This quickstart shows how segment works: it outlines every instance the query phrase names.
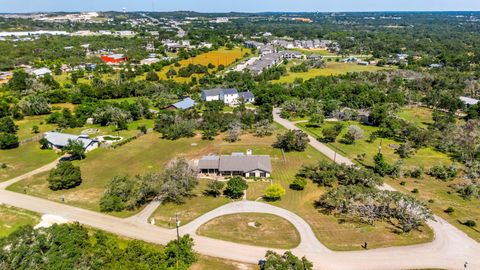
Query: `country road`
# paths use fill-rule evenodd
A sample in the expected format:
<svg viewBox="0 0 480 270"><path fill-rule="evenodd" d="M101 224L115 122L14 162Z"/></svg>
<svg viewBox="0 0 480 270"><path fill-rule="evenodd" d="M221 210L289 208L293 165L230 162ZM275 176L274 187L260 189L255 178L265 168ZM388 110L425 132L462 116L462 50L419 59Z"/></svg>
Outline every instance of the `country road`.
<svg viewBox="0 0 480 270"><path fill-rule="evenodd" d="M205 255L249 263L257 263L265 253L267 248L251 246L223 241L200 236L195 233L199 226L211 219L226 214L250 212L275 214L288 220L297 228L301 237L301 242L299 246L292 250L297 256L305 256L314 263L314 269L329 270L362 270L366 269L377 270L418 269L436 268L443 269L463 269L464 262L468 262L468 269L480 269L480 244L470 238L464 233L442 219L437 217L437 221L428 222L435 234L434 242L418 245L386 248L361 251L335 252L328 249L318 241L310 227L302 218L287 210L264 203L248 201L242 201L225 205L205 214L180 228L180 234L190 233L194 239L196 251ZM161 228L147 223L146 218L155 208L156 204L152 203L143 211L131 218L123 219L100 213L5 190L7 186L40 172L49 170L57 163L52 163L32 172L0 184L0 203L6 204L44 214L52 214L96 228L127 237L158 244L164 244L175 238L175 230ZM338 154L311 137L311 146L323 153L328 157L339 163L352 164L350 160ZM296 129L293 123L279 117L277 108L274 112L274 120L289 129Z"/></svg>

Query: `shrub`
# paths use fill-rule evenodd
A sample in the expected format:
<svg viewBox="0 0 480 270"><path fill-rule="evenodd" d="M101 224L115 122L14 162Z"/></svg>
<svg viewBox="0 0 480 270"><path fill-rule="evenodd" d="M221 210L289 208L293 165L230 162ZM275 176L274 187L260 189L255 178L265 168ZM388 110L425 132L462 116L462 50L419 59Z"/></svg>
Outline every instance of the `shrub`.
<svg viewBox="0 0 480 270"><path fill-rule="evenodd" d="M279 184L273 184L266 188L264 196L265 199L273 201L278 200L283 196L284 196L286 192L284 188Z"/></svg>
<svg viewBox="0 0 480 270"><path fill-rule="evenodd" d="M48 177L49 188L52 190L56 190L69 189L80 185L82 181L80 168L75 166L69 161L65 161L59 163L56 168L51 170Z"/></svg>
<svg viewBox="0 0 480 270"><path fill-rule="evenodd" d="M18 147L19 145L18 137L14 134L6 133L0 133L0 149L12 149Z"/></svg>
<svg viewBox="0 0 480 270"><path fill-rule="evenodd" d="M423 173L423 169L419 167L415 168L414 170L410 171L410 175L413 179L414 178L418 179L422 177Z"/></svg>
<svg viewBox="0 0 480 270"><path fill-rule="evenodd" d="M207 187L206 194L214 197L218 197L221 193L225 185L224 182L222 182L215 180L217 181L212 181L208 183Z"/></svg>
<svg viewBox="0 0 480 270"><path fill-rule="evenodd" d="M419 190L416 188L414 188L411 192L415 194L419 193Z"/></svg>
<svg viewBox="0 0 480 270"><path fill-rule="evenodd" d="M405 181L401 181L400 184L401 186L405 186L406 184L406 182Z"/></svg>
<svg viewBox="0 0 480 270"><path fill-rule="evenodd" d="M444 212L450 214L454 212L455 211L453 207L448 207L448 208L444 210Z"/></svg>
<svg viewBox="0 0 480 270"><path fill-rule="evenodd" d="M476 226L476 222L473 220L466 220L468 221L464 222L464 226L465 225L469 227L471 227L471 228Z"/></svg>
<svg viewBox="0 0 480 270"><path fill-rule="evenodd" d="M119 212L126 208L121 198L117 196L103 196L100 201L100 210L103 212L114 212L112 211Z"/></svg>
<svg viewBox="0 0 480 270"><path fill-rule="evenodd" d="M236 176L232 178L227 182L227 186L224 192L225 195L233 199L237 199L241 198L244 194L244 192L248 187L248 185L246 181L240 177Z"/></svg>
<svg viewBox="0 0 480 270"><path fill-rule="evenodd" d="M336 126L331 127L327 127L322 130L323 138L320 140L327 143L331 142L335 142L338 135L340 134L343 127L342 125L338 124L334 125Z"/></svg>
<svg viewBox="0 0 480 270"><path fill-rule="evenodd" d="M441 166L435 166L430 169L428 173L430 175L436 178L444 181L449 180L453 178L457 175L457 168L454 166L453 165L449 166L443 166L445 165Z"/></svg>
<svg viewBox="0 0 480 270"><path fill-rule="evenodd" d="M307 184L307 179L306 179L302 177L296 177L294 181L291 183L289 187L294 190L304 190L304 189Z"/></svg>

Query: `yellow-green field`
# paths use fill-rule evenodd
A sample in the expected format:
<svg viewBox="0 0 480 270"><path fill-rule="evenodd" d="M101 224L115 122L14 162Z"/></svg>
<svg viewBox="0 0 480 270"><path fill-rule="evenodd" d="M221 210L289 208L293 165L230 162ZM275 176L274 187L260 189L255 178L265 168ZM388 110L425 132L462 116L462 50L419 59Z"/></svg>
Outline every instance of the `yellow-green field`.
<svg viewBox="0 0 480 270"><path fill-rule="evenodd" d="M250 264L242 263L237 262L223 259L204 256L200 255L197 262L190 267L189 270L258 270L258 266Z"/></svg>
<svg viewBox="0 0 480 270"><path fill-rule="evenodd" d="M201 226L197 231L199 235L222 240L251 245L283 249L291 249L296 247L300 242L300 237L298 232L290 222L277 216L269 214L249 213L242 213L222 216L209 221Z"/></svg>
<svg viewBox="0 0 480 270"><path fill-rule="evenodd" d="M39 216L36 214L28 211L5 205L0 204L0 238L7 236L18 228L25 225L34 225L40 221Z"/></svg>
<svg viewBox="0 0 480 270"><path fill-rule="evenodd" d="M387 69L386 68L374 66L374 65L365 66L359 65L355 63L328 62L326 64L326 68L320 69L312 69L307 72L299 73L294 73L290 72L286 75L277 80L271 82L278 83L291 83L295 81L295 79L300 78L304 80L308 80L320 76L333 76L345 74L351 72L373 72L383 70Z"/></svg>
<svg viewBox="0 0 480 270"><path fill-rule="evenodd" d="M189 65L190 64L208 66L211 62L215 67L214 69L210 69L209 72L215 71L219 65L223 65L227 67L245 57L245 55L251 52L249 49L241 48L236 47L231 50L225 48L221 48L217 50L208 52L185 60L179 61L180 67L176 67L172 65L164 67L158 74L161 79L167 79L166 73L172 68L177 71L181 68ZM192 78L184 78L176 76L172 79L179 82L189 82ZM198 78L203 77L198 75L192 75L192 77L196 77Z"/></svg>

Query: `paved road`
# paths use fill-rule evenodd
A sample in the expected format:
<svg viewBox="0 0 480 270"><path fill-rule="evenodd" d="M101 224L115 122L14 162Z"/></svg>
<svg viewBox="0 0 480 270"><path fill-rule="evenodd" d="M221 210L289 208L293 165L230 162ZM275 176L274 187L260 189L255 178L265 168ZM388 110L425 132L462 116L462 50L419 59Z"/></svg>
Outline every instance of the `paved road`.
<svg viewBox="0 0 480 270"><path fill-rule="evenodd" d="M353 164L352 161L338 153L333 150L324 144L320 142L312 136L308 135L310 141L310 145L322 153L327 157L332 160L340 164L344 164L349 165ZM274 121L280 124L286 128L292 130L300 130L295 124L286 119L280 118L280 109L274 107L273 112Z"/></svg>
<svg viewBox="0 0 480 270"><path fill-rule="evenodd" d="M250 246L202 237L195 234L196 229L205 222L220 215L242 212L272 213L291 221L300 233L302 243L292 251L299 256L305 256L314 263L315 269L350 270L362 270L366 269L379 270L441 268L442 269L463 269L464 262L468 261L468 269L480 269L480 245L465 234L442 219L437 218L437 222L428 222L435 233L435 240L430 243L418 245L377 249L365 251L337 252L330 251L317 240L308 224L300 217L286 210L263 203L247 201L243 201L225 205L206 214L179 229L181 233L191 233L195 241L195 249L200 253L210 256L250 263L255 263L266 253L266 248ZM164 244L175 238L175 230L160 228L149 224L145 221L145 217L150 214L155 206L155 202L149 206L136 217L123 219L63 204L4 190L6 186L26 178L34 174L49 170L55 166L54 162L32 172L0 184L0 202L44 214L52 214L93 227L124 236L158 244ZM336 158L337 162L352 164L348 159L337 154L324 145L313 140L309 143L330 158ZM280 120L279 123L293 129L293 124Z"/></svg>

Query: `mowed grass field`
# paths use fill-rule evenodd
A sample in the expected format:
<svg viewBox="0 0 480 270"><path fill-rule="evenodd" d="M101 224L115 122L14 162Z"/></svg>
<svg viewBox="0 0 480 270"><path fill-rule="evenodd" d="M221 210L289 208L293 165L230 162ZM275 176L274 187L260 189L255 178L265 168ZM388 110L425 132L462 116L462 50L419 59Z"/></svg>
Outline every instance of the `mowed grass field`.
<svg viewBox="0 0 480 270"><path fill-rule="evenodd" d="M461 197L450 187L465 181L462 179L456 179L452 181L442 181L425 175L422 179L413 179L409 178L403 179L389 179L387 182L397 189L405 193L409 193L419 199L423 201L439 216L445 219L451 224L463 231L476 241L480 242L480 200L475 198L468 200L461 198ZM473 220L478 224L474 229L461 224L467 220ZM444 212L449 207L453 207L454 212L449 214ZM417 187L419 192L415 194L410 192ZM406 183L404 185L400 185L401 181Z"/></svg>
<svg viewBox="0 0 480 270"><path fill-rule="evenodd" d="M151 217L155 220L155 225L167 228L175 228L175 217L177 212L182 225L184 225L206 213L215 209L231 201L225 197L220 197L214 198L214 197L205 195L204 193L207 188L207 184L214 180L200 179L199 184L194 191L195 195L187 200L184 204L165 203L158 207Z"/></svg>
<svg viewBox="0 0 480 270"><path fill-rule="evenodd" d="M14 149L4 150L0 150L0 163L6 164L8 168L0 168L0 182L8 180L15 177L19 176L36 169L41 167L53 161L60 156L53 151L49 150L41 150L38 142L31 142Z"/></svg>
<svg viewBox="0 0 480 270"><path fill-rule="evenodd" d="M26 225L34 225L40 221L39 215L35 214L35 213L9 206L0 204L0 238L7 236L14 231L20 227Z"/></svg>
<svg viewBox="0 0 480 270"><path fill-rule="evenodd" d="M80 166L83 180L81 185L73 189L60 191L53 191L48 188L47 177L49 172L43 173L17 183L9 187L9 189L18 192L22 192L26 189L28 194L56 201L63 195L67 204L92 210L99 211L99 202L106 185L114 176L121 175L128 175L132 176L152 172L160 171L168 162L176 157L186 157L195 156L196 151L209 142L201 141L200 136L193 138L171 141L160 139L158 133L152 133L141 137L116 149L97 149L87 154L87 158L82 161L75 162ZM114 214L118 216L125 217L137 213L127 211Z"/></svg>
<svg viewBox="0 0 480 270"><path fill-rule="evenodd" d="M216 67L208 70L211 72L216 70L219 65L223 65L227 67L240 60L245 57L245 55L251 52L249 49L235 47L231 51L226 48L221 48L217 50L208 52L188 59L179 61L180 66L176 68L173 64L163 68L158 74L161 79L167 79L166 73L172 68L178 72L180 68L188 66L189 64L198 65L208 66L208 64L212 64ZM200 78L203 76L195 74L191 77L185 78L178 76L174 76L172 79L178 82L188 82L190 81L192 77Z"/></svg>
<svg viewBox="0 0 480 270"><path fill-rule="evenodd" d="M300 242L300 237L298 232L292 224L288 221L275 215L256 213L242 213L222 216L209 221L201 226L197 231L199 235L222 240L251 245L283 249L291 249L296 247Z"/></svg>
<svg viewBox="0 0 480 270"><path fill-rule="evenodd" d="M20 141L22 141L39 135L45 132L54 130L57 126L53 124L47 124L46 121L49 115L43 115L41 116L25 116L24 119L15 121L15 123L18 127L17 135ZM39 126L39 133L37 134L33 133L32 130L33 126Z"/></svg>
<svg viewBox="0 0 480 270"><path fill-rule="evenodd" d="M428 108L422 107L414 107L410 108L403 108L397 115L407 121L415 124L420 127L424 128L428 127L429 124L433 123L432 114L432 110Z"/></svg>
<svg viewBox="0 0 480 270"><path fill-rule="evenodd" d="M296 79L300 78L304 80L308 80L320 76L333 76L340 75L352 72L373 72L382 70L386 70L388 68L378 67L373 65L365 66L359 65L355 63L328 62L327 62L326 64L326 68L320 69L312 69L307 72L293 73L289 71L287 75L282 77L278 80L273 80L272 83L293 83Z"/></svg>
<svg viewBox="0 0 480 270"><path fill-rule="evenodd" d="M371 133L377 130L379 128L363 125L357 122L350 121L348 122L338 122L344 125L344 127L336 142L326 144L334 150L341 154L346 156L351 159L357 158L357 155L365 154L365 159L361 162L366 165L373 166L373 158L378 152L381 146L381 152L389 163L393 163L401 158L395 153L394 147L399 145L400 143L390 139L384 139L378 138L373 142L371 143L367 141ZM453 162L446 154L436 151L431 148L422 148L417 151L415 155L409 158L403 159L403 166L407 168L412 168L420 166L425 168L429 168L435 165L448 165ZM355 125L361 128L364 132L363 138L358 140L352 145L343 144L340 141L343 136L347 131L349 125ZM320 138L323 136L322 132L322 128L332 126L336 124L336 122L325 122L322 127L318 128L307 127L308 123L299 123L296 125L316 138Z"/></svg>

